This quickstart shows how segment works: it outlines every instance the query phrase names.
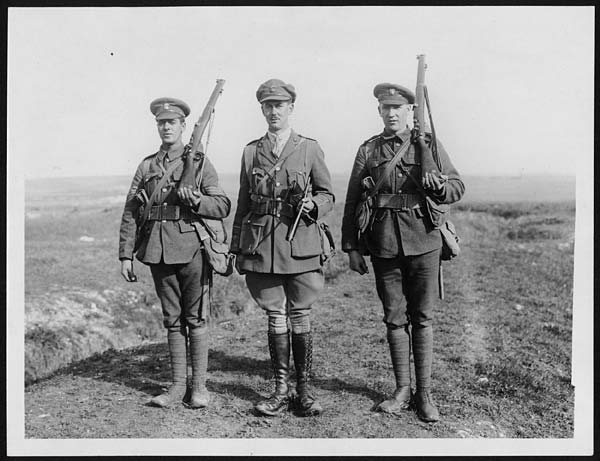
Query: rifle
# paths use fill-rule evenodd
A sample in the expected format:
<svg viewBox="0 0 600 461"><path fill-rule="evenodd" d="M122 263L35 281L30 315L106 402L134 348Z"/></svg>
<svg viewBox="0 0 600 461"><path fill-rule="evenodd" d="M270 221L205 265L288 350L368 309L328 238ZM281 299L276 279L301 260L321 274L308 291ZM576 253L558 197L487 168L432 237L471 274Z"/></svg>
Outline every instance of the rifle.
<svg viewBox="0 0 600 461"><path fill-rule="evenodd" d="M425 70L427 67L424 53L417 56L418 63L415 104L414 117L413 140L422 140L419 144L426 138L430 139L430 149L420 149L421 155L422 175L424 176L425 172L430 172L434 171L441 175L442 168L437 149L436 139L432 116L425 79ZM425 134L426 123L425 118L425 104L427 105L429 120L430 133Z"/></svg>
<svg viewBox="0 0 600 461"><path fill-rule="evenodd" d="M207 104L198 120L195 124L190 140L184 149L183 157L184 163L179 189L186 187L196 189L196 185L200 184L197 179L194 166L194 161L200 160L199 150L202 150L201 139L208 124L212 119L216 103L219 96L222 93L225 80L221 79L217 79L216 84ZM204 164L203 161L198 176L201 181Z"/></svg>
<svg viewBox="0 0 600 461"><path fill-rule="evenodd" d="M424 54L417 55L418 62L417 79L415 95L414 126L412 136L420 147L421 165L421 173L423 178L426 172L434 172L441 175L442 169L441 162L439 158L433 121L427 90L425 83L425 70L427 67ZM442 260L440 258L438 277L438 291L440 299L444 300L444 284ZM426 125L424 113L425 109L425 104L427 104L429 119L429 126L431 129L431 133L424 133ZM430 149L426 148L425 138L430 138Z"/></svg>
<svg viewBox="0 0 600 461"><path fill-rule="evenodd" d="M293 239L297 229L298 224L303 212L305 202L303 200L308 197L308 193L310 186L310 176L306 183L301 201L301 205L299 209L292 227L290 227L286 236L286 241L290 241Z"/></svg>

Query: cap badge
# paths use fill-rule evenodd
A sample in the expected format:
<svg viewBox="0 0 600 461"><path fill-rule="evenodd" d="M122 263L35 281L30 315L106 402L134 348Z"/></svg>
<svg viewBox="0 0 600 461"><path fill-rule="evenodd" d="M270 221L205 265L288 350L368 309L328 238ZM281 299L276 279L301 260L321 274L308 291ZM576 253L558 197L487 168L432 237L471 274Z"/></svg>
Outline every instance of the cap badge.
<svg viewBox="0 0 600 461"><path fill-rule="evenodd" d="M388 90L390 95L394 95L396 94L396 90L395 88L391 88Z"/></svg>
<svg viewBox="0 0 600 461"><path fill-rule="evenodd" d="M169 110L170 108L170 104L168 103L164 103L163 107L165 111L166 110Z"/></svg>

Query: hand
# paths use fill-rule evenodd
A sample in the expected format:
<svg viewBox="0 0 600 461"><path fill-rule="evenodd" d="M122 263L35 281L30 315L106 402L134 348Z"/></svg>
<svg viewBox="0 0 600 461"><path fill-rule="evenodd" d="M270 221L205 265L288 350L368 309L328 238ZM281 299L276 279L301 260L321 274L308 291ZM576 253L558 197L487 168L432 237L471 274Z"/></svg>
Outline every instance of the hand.
<svg viewBox="0 0 600 461"><path fill-rule="evenodd" d="M369 272L368 267L364 258L357 250L353 250L348 253L349 257L349 265L351 270L356 272L362 275Z"/></svg>
<svg viewBox="0 0 600 461"><path fill-rule="evenodd" d="M302 214L306 216L310 215L309 214L315 207L316 206L313 200L309 198L303 198L297 207L299 211L302 206Z"/></svg>
<svg viewBox="0 0 600 461"><path fill-rule="evenodd" d="M189 187L182 187L177 190L178 197L184 204L196 209L200 203L201 199L201 195L200 192Z"/></svg>
<svg viewBox="0 0 600 461"><path fill-rule="evenodd" d="M135 275L133 271L133 261L128 259L125 259L121 261L121 274L125 279L128 282L135 282L137 281L137 277Z"/></svg>
<svg viewBox="0 0 600 461"><path fill-rule="evenodd" d="M422 180L423 188L427 190L432 190L436 192L442 191L449 176L443 174L439 174L435 171L430 172L426 172Z"/></svg>

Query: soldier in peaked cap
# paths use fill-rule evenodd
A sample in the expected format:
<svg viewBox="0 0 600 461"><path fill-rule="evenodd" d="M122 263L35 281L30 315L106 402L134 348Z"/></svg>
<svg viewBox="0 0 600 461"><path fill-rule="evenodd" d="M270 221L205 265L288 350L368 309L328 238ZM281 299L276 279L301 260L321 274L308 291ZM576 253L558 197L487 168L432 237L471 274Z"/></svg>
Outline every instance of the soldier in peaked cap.
<svg viewBox="0 0 600 461"><path fill-rule="evenodd" d="M158 98L149 105L155 117L161 144L157 152L144 158L137 168L127 196L120 227L119 254L122 276L129 282L136 281L133 272L133 256L149 267L162 308L164 325L166 329L172 376L172 383L166 392L153 398L150 403L164 408L183 401L191 408L207 407L210 396L205 386L208 357L209 286L210 268L204 259L200 241L193 224L199 217L224 218L230 213L230 201L219 185L217 173L207 157L203 156L197 167L204 163L202 179L197 189L185 188L177 190L183 169L182 155L184 151L182 136L190 109L186 102L173 98ZM188 340L192 366L191 390L187 388L187 344ZM144 223L142 217L147 215Z"/></svg>
<svg viewBox="0 0 600 461"><path fill-rule="evenodd" d="M290 343L296 371L297 408L300 415L305 416L321 414L322 408L308 387L312 361L312 337L309 311L324 287L322 235L318 222L333 208L334 200L329 172L324 160L324 155L317 141L297 134L289 125L289 116L293 113L296 94L294 86L273 78L260 85L256 94L268 126L268 133L244 147L241 165L240 186L231 242L231 251L237 254L236 267L240 274L244 274L247 286L253 298L268 316L267 333L270 357L275 377L275 391L270 397L257 403L255 409L259 414L274 416L287 409L292 401L288 381L290 354ZM288 241L288 232L299 212L302 216L294 236Z"/></svg>
<svg viewBox="0 0 600 461"><path fill-rule="evenodd" d="M426 209L425 199L416 183L407 174L421 183L421 148L430 149L425 143L411 144L389 173L387 166L404 144L412 142L407 123L416 96L404 86L388 83L375 85L373 92L378 101L378 110L384 126L383 131L365 141L358 149L348 185L342 225L342 250L348 254L350 269L361 274L368 272L368 267L363 256L370 254L376 282L376 290L383 306L383 315L396 383L394 395L377 406L380 411L394 413L407 409L412 401L420 419L431 423L439 419L439 413L431 397L431 379L433 332L432 325L434 305L437 297L440 254L442 243L440 231L434 228ZM464 192L464 185L442 144L437 140L437 147L443 168L443 175L429 175L422 187L436 203L450 204L459 200ZM364 191L372 191L381 178L380 186L373 198L370 220L362 235L355 220L355 210ZM416 378L416 394L412 395L410 377L410 350L411 340Z"/></svg>

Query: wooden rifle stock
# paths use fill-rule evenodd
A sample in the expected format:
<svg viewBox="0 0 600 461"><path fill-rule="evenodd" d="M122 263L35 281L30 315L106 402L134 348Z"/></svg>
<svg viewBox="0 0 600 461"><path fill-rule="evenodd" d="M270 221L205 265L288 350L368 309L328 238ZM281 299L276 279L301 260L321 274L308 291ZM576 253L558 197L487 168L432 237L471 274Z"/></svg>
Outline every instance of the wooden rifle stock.
<svg viewBox="0 0 600 461"><path fill-rule="evenodd" d="M201 139L214 111L215 106L218 98L222 92L225 80L221 79L217 79L215 87L201 115L195 125L189 142L185 147L184 154L184 164L181 178L179 188L188 187L196 190L198 179L202 177L202 170L197 176L194 167L194 161L198 161L200 157L196 155L201 145ZM201 167L203 170L204 161Z"/></svg>
<svg viewBox="0 0 600 461"><path fill-rule="evenodd" d="M421 163L422 175L424 176L426 172L432 172L441 173L441 167L437 154L437 148L429 104L427 97L427 88L425 84L425 71L427 67L424 53L416 56L418 61L417 80L415 94L414 117L415 127L413 130L413 140L417 142L420 146ZM427 104L430 117L430 127L425 120L425 106ZM424 148L426 139L430 146L429 150ZM427 128L432 131L425 134Z"/></svg>

